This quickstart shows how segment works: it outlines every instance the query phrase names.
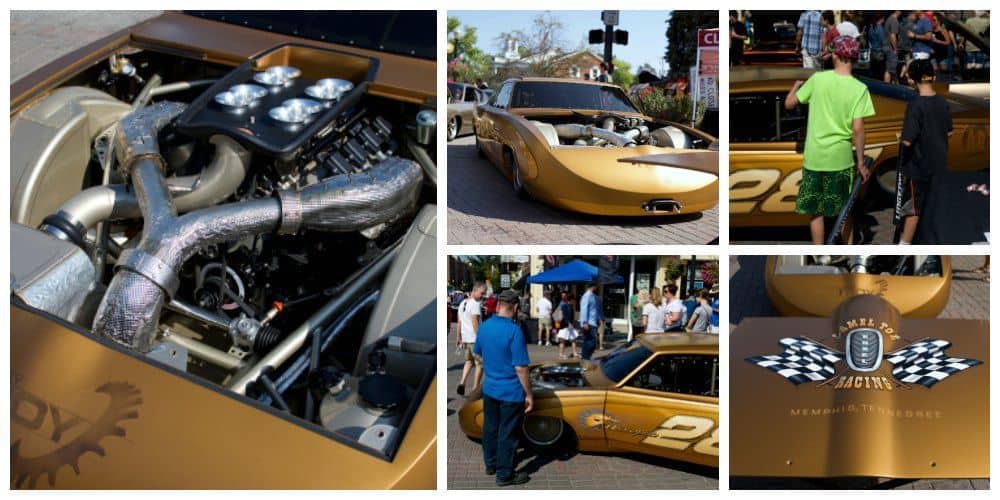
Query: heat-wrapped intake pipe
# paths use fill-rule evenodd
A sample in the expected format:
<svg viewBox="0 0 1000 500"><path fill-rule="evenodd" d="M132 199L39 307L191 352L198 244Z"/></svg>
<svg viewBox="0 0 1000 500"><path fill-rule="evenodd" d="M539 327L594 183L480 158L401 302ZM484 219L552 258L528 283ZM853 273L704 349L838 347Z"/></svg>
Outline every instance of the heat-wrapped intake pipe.
<svg viewBox="0 0 1000 500"><path fill-rule="evenodd" d="M336 176L297 192L283 192L276 198L260 199L205 208L179 217L162 173L162 158L147 144L125 145L126 155L119 161L132 181L144 221L143 233L137 245L121 254L117 271L98 309L94 322L94 332L139 352L147 352L152 346L163 305L176 291L179 285L178 271L183 263L198 250L207 246L271 231L293 232L301 228L329 231L348 231L359 230L395 220L413 209L422 179L422 169L414 161L391 157L364 173ZM122 129L141 139L152 137L166 121L155 117L138 120L129 114L122 121ZM161 109L164 114L175 110Z"/></svg>
<svg viewBox="0 0 1000 500"><path fill-rule="evenodd" d="M632 139L616 132L595 126L578 124L560 124L554 126L559 137L563 139L573 140L580 139L600 139L608 142L616 146L622 147L636 144Z"/></svg>
<svg viewBox="0 0 1000 500"><path fill-rule="evenodd" d="M250 160L250 153L232 139L221 135L212 137L210 141L215 147L213 158L202 172L196 175L172 177L166 180L168 189L173 195L174 206L179 214L217 204L232 195L244 180ZM66 201L55 214L48 216L43 222L41 229L60 237L64 237L79 244L88 230L99 222L106 220L138 218L142 216L136 194L123 185L103 185L85 189Z"/></svg>

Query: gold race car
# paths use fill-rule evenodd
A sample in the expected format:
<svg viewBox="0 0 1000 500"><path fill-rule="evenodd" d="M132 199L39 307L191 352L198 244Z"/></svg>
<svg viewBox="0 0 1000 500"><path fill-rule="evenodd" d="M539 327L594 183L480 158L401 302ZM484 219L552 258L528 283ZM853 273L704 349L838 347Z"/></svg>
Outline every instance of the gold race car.
<svg viewBox="0 0 1000 500"><path fill-rule="evenodd" d="M714 137L685 125L658 122L640 112L620 87L591 81L550 78L516 78L507 80L487 103L476 107L475 116L476 150L511 180L514 191L523 198L532 197L558 208L591 214L631 216L697 213L716 206L718 198L718 153L708 149L716 143Z"/></svg>
<svg viewBox="0 0 1000 500"><path fill-rule="evenodd" d="M11 85L10 245L11 331L11 488L432 489L436 487L435 162L435 12L284 12L167 13L110 36L39 69Z"/></svg>
<svg viewBox="0 0 1000 500"><path fill-rule="evenodd" d="M828 317L845 298L863 294L882 296L906 317L934 318L947 306L952 278L951 256L896 256L892 255L870 256L790 255L767 257L765 268L765 286L768 297L779 313L786 316L813 316Z"/></svg>
<svg viewBox="0 0 1000 500"><path fill-rule="evenodd" d="M799 68L738 66L730 69L730 221L733 226L800 226L808 224L808 216L795 213L794 208L802 173L802 164L808 106L802 106L790 111L784 108L785 96L796 80L807 80L813 71ZM872 160L873 173L879 187L889 193L895 193L898 144L907 102L917 95L912 88L884 83L867 78L858 78L869 87L876 115L865 120L866 139L865 156ZM948 171L976 171L989 169L989 101L947 92L945 87L938 91L947 97L952 115L954 131L949 140Z"/></svg>
<svg viewBox="0 0 1000 500"><path fill-rule="evenodd" d="M747 318L731 334L730 383L730 476L751 487L756 487L755 477L884 479L989 478L989 322L985 320L907 318L885 297L863 293L842 299L827 317Z"/></svg>
<svg viewBox="0 0 1000 500"><path fill-rule="evenodd" d="M641 334L630 346L619 349L600 360L535 364L529 368L535 408L523 420L523 436L530 444L540 448L566 448L594 452L635 452L714 467L718 467L719 447L719 429L718 412L719 388L718 337L713 335L682 333ZM481 392L476 391L458 412L461 430L471 438L481 439L483 421Z"/></svg>

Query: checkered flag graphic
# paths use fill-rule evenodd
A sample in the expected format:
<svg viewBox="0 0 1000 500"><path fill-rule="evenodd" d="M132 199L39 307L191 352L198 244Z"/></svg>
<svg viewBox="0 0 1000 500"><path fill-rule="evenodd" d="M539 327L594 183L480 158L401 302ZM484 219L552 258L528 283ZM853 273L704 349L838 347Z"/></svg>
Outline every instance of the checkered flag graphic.
<svg viewBox="0 0 1000 500"><path fill-rule="evenodd" d="M797 338L782 338L779 343L785 347L785 351L780 354L749 357L746 361L775 372L784 377L795 385L810 381L822 381L831 378L835 373L834 365L843 359L842 355L820 344L803 337Z"/></svg>
<svg viewBox="0 0 1000 500"><path fill-rule="evenodd" d="M969 358L957 358L947 356L944 350L952 344L944 340L929 339L911 344L903 349L886 355L886 360L894 365L892 373L895 378L902 383L919 384L929 388L953 374L983 363L981 361Z"/></svg>

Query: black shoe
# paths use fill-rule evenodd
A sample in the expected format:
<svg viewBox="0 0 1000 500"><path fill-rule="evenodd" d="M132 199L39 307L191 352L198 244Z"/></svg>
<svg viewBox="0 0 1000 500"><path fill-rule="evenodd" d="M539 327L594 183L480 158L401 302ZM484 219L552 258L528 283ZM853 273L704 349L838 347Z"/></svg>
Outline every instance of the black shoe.
<svg viewBox="0 0 1000 500"><path fill-rule="evenodd" d="M524 472L516 472L511 478L505 481L497 481L496 484L498 487L502 487L527 483L530 479L529 475Z"/></svg>
<svg viewBox="0 0 1000 500"><path fill-rule="evenodd" d="M465 395L465 385L463 384L461 384L457 386L457 391L456 391L458 395L463 396Z"/></svg>
<svg viewBox="0 0 1000 500"><path fill-rule="evenodd" d="M486 466L485 471L486 475L493 476L496 474L496 468L492 466Z"/></svg>

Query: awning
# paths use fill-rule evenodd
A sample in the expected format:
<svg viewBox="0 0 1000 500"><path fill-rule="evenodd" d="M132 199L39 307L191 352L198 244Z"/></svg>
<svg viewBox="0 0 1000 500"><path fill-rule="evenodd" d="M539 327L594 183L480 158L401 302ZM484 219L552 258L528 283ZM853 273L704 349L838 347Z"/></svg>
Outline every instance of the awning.
<svg viewBox="0 0 1000 500"><path fill-rule="evenodd" d="M526 280L528 284L569 283L585 283L597 281L599 271L597 267L579 259L577 259L565 264L551 269L542 273L530 276ZM615 275L615 279L614 284L624 284L624 278L619 275Z"/></svg>

